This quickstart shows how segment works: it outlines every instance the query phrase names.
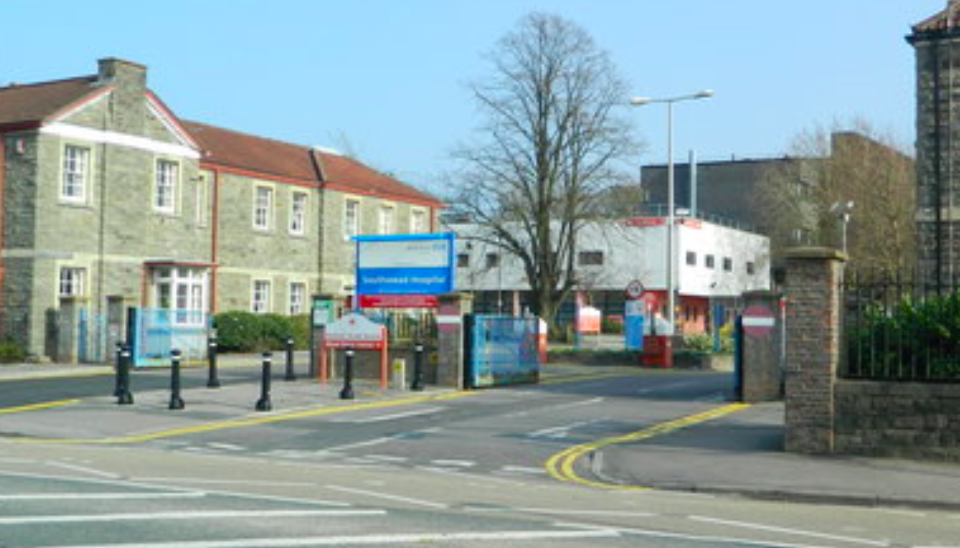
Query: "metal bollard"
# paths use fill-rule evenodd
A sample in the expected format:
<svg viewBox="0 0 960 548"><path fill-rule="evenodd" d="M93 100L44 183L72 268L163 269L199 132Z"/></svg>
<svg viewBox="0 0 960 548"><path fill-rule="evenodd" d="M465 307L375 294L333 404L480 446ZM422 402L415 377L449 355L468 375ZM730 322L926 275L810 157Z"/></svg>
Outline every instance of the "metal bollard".
<svg viewBox="0 0 960 548"><path fill-rule="evenodd" d="M411 386L411 390L418 391L422 391L424 388L423 375L423 362L424 346L422 342L417 341L414 348L415 352L414 357L414 374Z"/></svg>
<svg viewBox="0 0 960 548"><path fill-rule="evenodd" d="M123 343L117 342L115 346L116 350L115 361L115 385L114 396L119 397L122 392L123 383L122 372L122 355Z"/></svg>
<svg viewBox="0 0 960 548"><path fill-rule="evenodd" d="M134 403L133 395L130 391L130 373L131 351L129 346L121 344L118 356L119 382L120 384L117 395L117 405L129 405Z"/></svg>
<svg viewBox="0 0 960 548"><path fill-rule="evenodd" d="M286 381L295 381L297 378L294 372L294 340L291 336L286 339L286 373L284 379Z"/></svg>
<svg viewBox="0 0 960 548"><path fill-rule="evenodd" d="M218 377L217 361L218 349L218 345L216 337L210 337L208 340L208 375L207 388L219 388L221 384Z"/></svg>
<svg viewBox="0 0 960 548"><path fill-rule="evenodd" d="M352 385L353 375L353 364L354 350L348 347L345 351L344 385L339 395L340 399L354 399L355 395Z"/></svg>
<svg viewBox="0 0 960 548"><path fill-rule="evenodd" d="M185 408L185 403L181 396L181 351L177 349L173 349L171 354L172 358L171 367L171 396L168 409L173 410L180 410Z"/></svg>
<svg viewBox="0 0 960 548"><path fill-rule="evenodd" d="M260 398L256 403L255 409L258 411L268 411L272 410L272 404L270 398L271 370L272 355L271 352L264 352L262 356L262 367L261 394Z"/></svg>

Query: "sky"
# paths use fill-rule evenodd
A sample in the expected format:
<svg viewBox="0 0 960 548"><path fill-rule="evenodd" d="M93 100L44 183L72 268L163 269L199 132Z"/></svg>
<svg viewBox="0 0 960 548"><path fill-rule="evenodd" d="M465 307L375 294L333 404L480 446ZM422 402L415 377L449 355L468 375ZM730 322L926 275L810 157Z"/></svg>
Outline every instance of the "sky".
<svg viewBox="0 0 960 548"><path fill-rule="evenodd" d="M915 134L914 51L904 40L912 25L945 8L946 0L207 0L0 0L0 85L46 81L96 73L98 58L117 57L148 66L148 84L179 117L289 142L347 150L366 163L421 188L440 193L443 174L453 169L452 149L475 138L481 120L468 87L492 73L486 55L530 12L555 13L581 26L610 57L636 96L666 97L713 89L714 98L674 106L674 144L678 160L694 149L701 160L782 156L799 132L863 119L912 150ZM647 144L637 158L637 165L666 163L667 125L664 105L650 105L630 111L638 138Z"/></svg>

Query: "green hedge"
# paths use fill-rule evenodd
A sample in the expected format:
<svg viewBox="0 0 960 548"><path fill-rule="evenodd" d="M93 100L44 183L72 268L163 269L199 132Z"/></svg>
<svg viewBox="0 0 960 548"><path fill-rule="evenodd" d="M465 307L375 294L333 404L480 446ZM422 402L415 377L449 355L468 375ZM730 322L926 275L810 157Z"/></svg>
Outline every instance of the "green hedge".
<svg viewBox="0 0 960 548"><path fill-rule="evenodd" d="M220 352L250 352L277 351L285 349L287 337L292 336L294 340L294 347L299 350L307 349L309 342L309 315L285 316L277 314L255 314L243 311L232 311L215 315L214 324L217 330L218 348Z"/></svg>

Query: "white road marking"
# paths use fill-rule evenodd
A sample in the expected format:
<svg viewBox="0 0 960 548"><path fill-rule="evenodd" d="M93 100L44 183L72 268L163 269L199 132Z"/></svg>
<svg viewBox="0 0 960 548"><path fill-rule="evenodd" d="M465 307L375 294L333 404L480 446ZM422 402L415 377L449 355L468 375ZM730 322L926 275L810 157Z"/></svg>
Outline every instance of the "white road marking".
<svg viewBox="0 0 960 548"><path fill-rule="evenodd" d="M547 473L545 469L539 468L507 465L500 468L502 472L510 473L529 474L534 474L541 475Z"/></svg>
<svg viewBox="0 0 960 548"><path fill-rule="evenodd" d="M617 517L640 518L646 518L659 517L657 513L610 510L589 510L569 509L547 508L533 508L515 507L495 508L481 507L475 508L467 507L468 511L479 513L514 513L516 512L549 515L569 515L592 516Z"/></svg>
<svg viewBox="0 0 960 548"><path fill-rule="evenodd" d="M591 405L603 402L606 399L602 397L597 397L592 399L579 401L551 406L541 409L542 410L553 410L574 408L577 407Z"/></svg>
<svg viewBox="0 0 960 548"><path fill-rule="evenodd" d="M246 449L245 447L226 443L211 442L206 444L209 447L229 451L243 451Z"/></svg>
<svg viewBox="0 0 960 548"><path fill-rule="evenodd" d="M160 483L173 482L183 482L197 484L228 485L258 486L279 487L309 487L317 485L311 482L277 481L250 480L240 479L197 478L192 477L144 477L137 480Z"/></svg>
<svg viewBox="0 0 960 548"><path fill-rule="evenodd" d="M362 458L370 460L396 463L400 463L408 461L407 457L398 456L390 455L380 455L374 454L372 455L363 455Z"/></svg>
<svg viewBox="0 0 960 548"><path fill-rule="evenodd" d="M477 462L471 461L462 460L442 459L430 460L430 463L436 466L447 467L457 467L466 468L475 466Z"/></svg>
<svg viewBox="0 0 960 548"><path fill-rule="evenodd" d="M388 500L398 502L402 502L437 509L445 509L449 507L445 504L429 501L421 499L417 499L384 493L376 491L370 491L334 485L326 485L325 488L331 490L339 492L363 496L378 499Z"/></svg>
<svg viewBox="0 0 960 548"><path fill-rule="evenodd" d="M332 422L340 422L356 424L366 424L393 420L440 412L447 408L441 407L429 407L427 408L415 409L384 415L370 417L350 418L334 421Z"/></svg>
<svg viewBox="0 0 960 548"><path fill-rule="evenodd" d="M544 437L554 439L564 438L568 435L570 430L594 423L599 421L599 419L592 419L594 420L583 421L561 426L552 427L532 432L527 435L530 437Z"/></svg>
<svg viewBox="0 0 960 548"><path fill-rule="evenodd" d="M441 533L386 534L359 536L308 537L302 538L269 538L208 541L188 541L118 544L111 544L109 548L291 548L309 546L347 546L360 545L417 544L478 541L508 541L561 540L599 538L611 538L620 536L617 531L610 529L596 529L590 530L558 531L554 530L534 531L505 531L483 532ZM103 548L102 544L90 545L52 546L49 548Z"/></svg>
<svg viewBox="0 0 960 548"><path fill-rule="evenodd" d="M146 500L180 498L204 498L208 493L198 491L190 492L148 493L56 493L0 495L0 501L32 501L55 500Z"/></svg>
<svg viewBox="0 0 960 548"><path fill-rule="evenodd" d="M97 469L55 461L46 461L45 464L49 466L82 473L104 478L113 479L118 479L122 477L118 474L106 472Z"/></svg>
<svg viewBox="0 0 960 548"><path fill-rule="evenodd" d="M355 517L381 515L385 515L387 511L379 510L280 510L276 511L260 510L253 511L200 511L178 512L123 513L80 515L50 515L34 516L0 517L0 525L52 524L57 523L81 523L131 521L149 521L154 522L176 520L219 519L237 519L279 517Z"/></svg>
<svg viewBox="0 0 960 548"><path fill-rule="evenodd" d="M607 531L611 530L624 535L630 535L654 538L685 540L713 545L724 544L751 546L761 548L833 548L835 547L789 543L774 541L765 541L731 537L674 533L663 531L621 527L599 527L594 525L565 522L558 522L554 525L565 527L578 527L586 530ZM119 548L114 546L110 548Z"/></svg>
<svg viewBox="0 0 960 548"><path fill-rule="evenodd" d="M842 536L782 527L738 521L721 519L703 516L690 515L689 519L696 521L720 525L770 532L783 533L798 536L805 536L813 538L874 546L880 546L884 547L892 545L888 540L878 541L854 537Z"/></svg>

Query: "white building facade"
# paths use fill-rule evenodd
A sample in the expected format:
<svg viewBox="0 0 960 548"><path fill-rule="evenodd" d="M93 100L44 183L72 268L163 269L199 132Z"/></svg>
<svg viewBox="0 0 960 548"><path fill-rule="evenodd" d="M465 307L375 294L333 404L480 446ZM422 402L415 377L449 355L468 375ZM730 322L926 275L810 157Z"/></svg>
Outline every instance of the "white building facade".
<svg viewBox="0 0 960 548"><path fill-rule="evenodd" d="M701 332L709 330L711 321L724 322L737 307L743 292L771 289L769 238L758 234L690 218L678 218L675 233L673 270L677 325L681 332ZM667 224L665 218L652 217L593 223L582 228L577 236L576 278L580 281L578 300L601 309L605 317L620 316L624 313L625 292L627 285L636 280L644 286L647 314L667 317ZM477 312L521 313L528 302L529 287L520 260L483 241L481 226L455 223L447 227L457 235L457 290L474 293ZM570 321L575 300L561 310L560 322Z"/></svg>

